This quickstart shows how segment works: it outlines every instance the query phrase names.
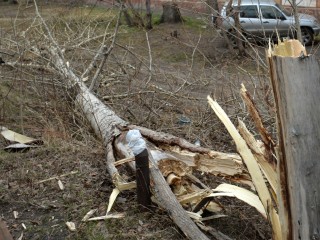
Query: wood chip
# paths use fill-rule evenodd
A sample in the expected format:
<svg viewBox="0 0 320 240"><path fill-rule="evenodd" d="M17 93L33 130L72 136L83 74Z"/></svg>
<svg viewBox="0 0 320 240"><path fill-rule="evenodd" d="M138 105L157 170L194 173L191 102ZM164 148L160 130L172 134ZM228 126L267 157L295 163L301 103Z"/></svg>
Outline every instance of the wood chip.
<svg viewBox="0 0 320 240"><path fill-rule="evenodd" d="M42 142L43 141L39 140L29 137L26 136L15 132L8 129L4 127L0 127L1 134L4 138L8 140L8 141L15 142L23 144L27 144L36 143L41 144Z"/></svg>
<svg viewBox="0 0 320 240"><path fill-rule="evenodd" d="M13 211L14 218L17 219L19 214L17 211Z"/></svg>
<svg viewBox="0 0 320 240"><path fill-rule="evenodd" d="M117 188L115 188L114 190L113 188L112 195L111 193L110 197L107 210L107 214L109 213L117 197L120 192L121 191Z"/></svg>
<svg viewBox="0 0 320 240"><path fill-rule="evenodd" d="M71 175L76 174L79 172L77 171L72 171L68 173L67 173L57 176L51 177L47 179L41 180L35 183L38 184L43 183L49 181L61 178L67 176Z"/></svg>
<svg viewBox="0 0 320 240"><path fill-rule="evenodd" d="M93 214L98 210L96 209L92 209L94 210L90 210L89 213L88 211L84 217L83 216L82 222L86 222L87 220L93 216Z"/></svg>
<svg viewBox="0 0 320 240"><path fill-rule="evenodd" d="M99 220L114 219L123 218L125 217L125 213L119 213L115 214L109 214L104 216L96 217L88 219L88 221L95 221Z"/></svg>
<svg viewBox="0 0 320 240"><path fill-rule="evenodd" d="M22 231L21 234L17 240L22 240L24 235Z"/></svg>
<svg viewBox="0 0 320 240"><path fill-rule="evenodd" d="M25 224L23 223L21 224L24 229L26 230L27 228Z"/></svg>
<svg viewBox="0 0 320 240"><path fill-rule="evenodd" d="M65 189L63 184L60 179L59 181L58 179L58 183L60 190L64 190Z"/></svg>
<svg viewBox="0 0 320 240"><path fill-rule="evenodd" d="M66 224L69 230L72 231L76 231L76 228L75 223L71 222L66 222Z"/></svg>

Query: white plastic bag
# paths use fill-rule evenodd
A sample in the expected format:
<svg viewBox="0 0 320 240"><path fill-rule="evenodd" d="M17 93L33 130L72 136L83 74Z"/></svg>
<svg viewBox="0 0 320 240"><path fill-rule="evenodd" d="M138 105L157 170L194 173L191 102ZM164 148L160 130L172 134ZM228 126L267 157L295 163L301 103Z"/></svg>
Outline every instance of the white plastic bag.
<svg viewBox="0 0 320 240"><path fill-rule="evenodd" d="M129 148L131 149L134 155L135 156L139 154L145 149L146 149L146 143L142 137L142 136L139 130L135 130L135 129L133 130L129 130L126 136L126 140L128 143Z"/></svg>

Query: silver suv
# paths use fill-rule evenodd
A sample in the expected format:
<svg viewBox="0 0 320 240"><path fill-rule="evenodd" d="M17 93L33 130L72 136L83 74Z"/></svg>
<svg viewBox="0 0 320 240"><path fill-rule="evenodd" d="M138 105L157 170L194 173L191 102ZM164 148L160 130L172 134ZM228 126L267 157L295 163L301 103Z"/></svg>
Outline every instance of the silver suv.
<svg viewBox="0 0 320 240"><path fill-rule="evenodd" d="M241 27L246 38L249 38L265 40L270 38L273 39L277 39L277 31L280 37L292 37L296 35L294 16L278 4L271 0L242 0L241 2L239 15ZM299 14L300 23L303 43L306 45L311 45L314 39L314 37L320 33L320 25L314 16L303 14ZM223 20L222 23L223 28L228 31L230 38L234 41L235 34L234 31L234 19L231 17L226 15L226 9L228 2L227 2L222 9L221 15ZM233 7L237 6L237 0L233 0Z"/></svg>

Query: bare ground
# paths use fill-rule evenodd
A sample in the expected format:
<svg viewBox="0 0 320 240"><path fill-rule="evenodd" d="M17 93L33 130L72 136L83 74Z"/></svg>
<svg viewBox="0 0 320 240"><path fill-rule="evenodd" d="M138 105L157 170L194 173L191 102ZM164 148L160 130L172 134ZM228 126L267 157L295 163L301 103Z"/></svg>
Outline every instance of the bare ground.
<svg viewBox="0 0 320 240"><path fill-rule="evenodd" d="M163 210L156 208L154 212L142 213L137 209L135 191L126 191L121 193L112 211L126 213L125 219L115 219L99 222L82 223L81 218L91 209L98 209L97 215L104 215L113 186L105 169L105 153L102 145L93 133L86 122L73 107L59 77L43 71L20 68L0 67L0 124L13 130L44 141L44 145L25 152L6 152L0 149L0 217L7 225L15 240L23 233L23 239L186 239ZM145 30L122 27L116 46L102 73L102 80L97 94L123 118L130 122L183 137L193 142L199 138L202 145L220 151L230 152L235 151L235 146L221 124L208 107L205 99L207 95L214 96L234 121L239 117L245 120L248 126L254 130L238 94L239 86L243 81L257 99L266 124L271 132L275 132L272 108L264 100L269 89L266 67L254 57L240 57L228 51L218 33L204 23L197 23L197 28L186 24L174 25L156 25L148 35L150 51ZM234 239L271 239L270 226L255 210L235 199L221 198L225 213L228 217L211 220L208 224ZM11 27L17 8L0 3L1 39L0 50L6 50L7 44L5 39L12 35ZM93 46L78 50L77 54L72 52L66 54L76 72L81 72L94 54L87 49L96 49L100 42L94 42ZM215 176L194 172L198 177L212 188L228 180ZM60 178L66 189L60 190L57 178L41 183L39 181L73 172L77 172ZM29 18L33 11L32 7L20 12L19 19ZM56 9L58 16L74 13L74 9ZM77 228L76 232L70 232L65 224L68 220L74 222ZM257 52L248 49L251 56L260 53L263 60L263 47L259 46ZM77 13L83 11L80 20L91 15L86 11L79 9ZM122 169L128 179L132 179L134 174ZM172 30L178 30L178 39L171 36ZM7 142L0 138L0 148L7 146ZM1 55L8 60L14 60L17 56ZM18 211L18 218L14 217L13 211ZM150 61L152 66L151 75L149 69ZM42 8L49 13L50 9ZM61 36L62 43L65 36Z"/></svg>

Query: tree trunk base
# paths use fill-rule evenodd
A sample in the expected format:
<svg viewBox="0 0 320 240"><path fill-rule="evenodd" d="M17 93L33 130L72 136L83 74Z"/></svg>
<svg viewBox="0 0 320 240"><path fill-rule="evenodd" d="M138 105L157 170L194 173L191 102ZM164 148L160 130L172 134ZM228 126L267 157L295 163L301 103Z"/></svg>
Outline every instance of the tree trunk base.
<svg viewBox="0 0 320 240"><path fill-rule="evenodd" d="M180 11L176 3L170 3L172 2L163 4L163 11L160 22L163 23L178 23L183 21Z"/></svg>

